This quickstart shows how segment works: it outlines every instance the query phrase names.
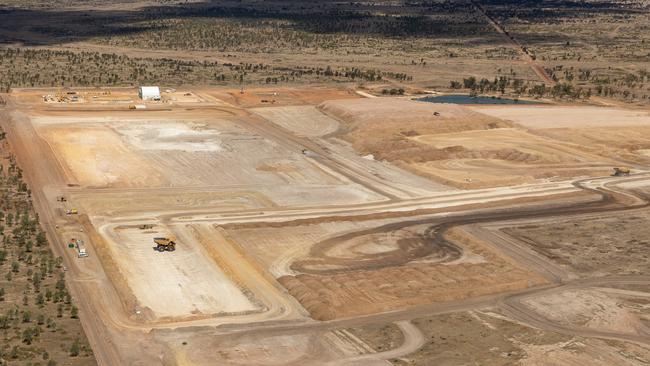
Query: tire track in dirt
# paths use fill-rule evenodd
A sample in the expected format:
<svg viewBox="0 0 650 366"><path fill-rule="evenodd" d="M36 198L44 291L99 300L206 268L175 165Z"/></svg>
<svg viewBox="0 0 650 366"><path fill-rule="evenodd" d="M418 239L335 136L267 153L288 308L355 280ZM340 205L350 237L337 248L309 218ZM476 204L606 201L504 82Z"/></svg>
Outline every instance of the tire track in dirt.
<svg viewBox="0 0 650 366"><path fill-rule="evenodd" d="M403 320L395 322L395 323L402 333L405 339L399 347L382 352L361 355L335 361L328 364L335 365L353 365L366 364L363 362L370 362L367 364L376 364L382 360L387 360L404 356L415 352L425 344L426 340L423 334L418 327L408 320ZM386 364L391 365L388 361Z"/></svg>
<svg viewBox="0 0 650 366"><path fill-rule="evenodd" d="M449 252L457 251L460 256L460 248L447 240L445 235L452 227L481 224L516 219L536 219L557 216L571 216L602 212L620 212L648 207L650 203L645 198L603 187L591 188L587 184L595 179L587 179L573 183L576 188L601 196L599 201L575 204L564 207L550 207L546 208L532 207L502 209L489 212L442 218L430 218L402 221L388 224L375 228L349 233L322 241L314 245L310 253L310 260L296 262L290 267L296 271L317 274L328 274L344 272L350 270L373 269L402 265L416 259L429 255L438 249L445 249ZM419 225L431 225L425 229L425 234L414 238L421 246L416 248L405 255L403 251L393 251L391 255L380 255L375 257L363 256L357 259L334 259L326 254L335 246L363 236L389 233ZM348 267L339 271L335 269L320 271L309 270L308 265L318 263L336 265L343 265ZM627 206L625 202L632 202ZM558 278L549 278L556 281Z"/></svg>
<svg viewBox="0 0 650 366"><path fill-rule="evenodd" d="M532 255L520 247L505 244L500 247L485 243L476 248L470 246L472 251L487 247L497 249L499 254L487 254L487 264L478 266L461 265L453 270L446 266L433 266L429 263L415 263L414 260L423 258L441 248L456 249L459 254L463 252L448 236L450 229L466 225L475 225L514 219L531 219L560 216L566 217L604 211L619 212L647 207L648 203L644 198L610 188L606 188L602 181L588 179L574 183L577 188L599 195L600 199L592 202L566 205L562 207L531 207L503 209L453 217L427 218L390 223L379 227L346 234L314 244L308 259L295 262L290 268L298 274L282 276L278 280L310 313L314 319L327 320L411 306L418 303L441 302L487 294L519 290L541 285L545 281L559 283L565 278L557 275L556 266L548 259ZM349 256L346 251L352 241L364 236L391 233L418 225L426 226L427 235L411 239L419 244L411 253L403 250L394 250L376 255ZM348 258L333 258L330 254L340 244ZM392 280L397 276L403 280L399 281ZM594 181L600 184L592 188Z"/></svg>
<svg viewBox="0 0 650 366"><path fill-rule="evenodd" d="M632 342L644 345L650 345L650 337L642 330L636 334L594 329L585 327L562 324L551 320L530 308L523 303L525 299L529 298L542 296L557 292L595 287L605 287L615 285L642 284L645 285L650 284L650 276L615 276L607 278L596 278L570 282L572 283L546 290L527 291L519 294L512 295L505 297L498 301L497 307L509 317L526 325L549 331L570 335Z"/></svg>

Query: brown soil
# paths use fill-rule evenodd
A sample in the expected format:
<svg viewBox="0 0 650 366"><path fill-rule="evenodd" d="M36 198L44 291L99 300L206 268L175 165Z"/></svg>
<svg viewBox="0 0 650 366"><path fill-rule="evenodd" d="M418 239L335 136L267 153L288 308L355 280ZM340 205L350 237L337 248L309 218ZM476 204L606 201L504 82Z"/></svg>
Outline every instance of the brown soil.
<svg viewBox="0 0 650 366"><path fill-rule="evenodd" d="M394 365L452 365L469 364L512 365L526 357L526 352L518 345L518 341L524 341L536 344L551 344L566 341L568 337L555 334L548 334L508 321L478 313L467 313L446 314L423 319L419 319L412 321L424 334L427 341L425 345L415 353L405 357L405 361L395 360Z"/></svg>
<svg viewBox="0 0 650 366"><path fill-rule="evenodd" d="M128 282L119 268L119 265L113 257L107 244L103 237L95 229L87 215L80 215L79 221L89 239L93 244L93 248L97 255L100 259L102 264L103 270L110 276L112 284L120 294L120 301L124 309L132 309L137 305L138 301L128 285ZM141 319L144 320L152 315L147 312L143 312Z"/></svg>
<svg viewBox="0 0 650 366"><path fill-rule="evenodd" d="M238 106L247 108L258 107L300 105L311 105L318 104L324 101L342 99L357 99L361 97L352 90L314 87L308 89L302 88L294 88L286 87L269 88L260 87L251 89L245 88L243 95L240 89L235 89L213 90L206 93L226 102Z"/></svg>
<svg viewBox="0 0 650 366"><path fill-rule="evenodd" d="M57 211L60 219L83 225L90 251L75 279L83 295L87 309L99 315L93 319L126 336L118 338L92 331L98 353L117 345L113 364L163 356L166 364L210 364L223 359L224 363L266 363L266 357L280 359L296 348L302 353L290 362L338 359L321 356L326 341L301 342L310 329L350 328L367 321L381 323L388 316L416 306L524 289L547 283L542 277L521 266L482 240L455 229L446 233L451 242L437 241L429 214L527 205L543 207L593 199L598 195L582 192L552 196L553 192L569 192L568 184L523 187L466 193L469 199L440 194L439 206L429 207L428 191L405 190L413 200L401 202L398 195L385 205L366 189L388 184L383 170L374 167L389 163L361 159L351 150L329 148L343 143L330 133L342 121L342 137L360 145L368 141L389 146L393 140L425 149L394 153L395 163L417 168L423 151L442 151L447 160L422 160L426 163L445 161L447 171L462 171L471 166L503 179L536 165L533 181L562 168L567 177L604 168L588 153L458 106L436 106L408 101L383 99L378 102L362 101L358 116L326 117L306 127L303 139L292 129L310 123L311 117L322 113L313 107L284 107L278 119L297 118L285 124L263 119L255 110L237 109L215 100L215 106L193 109L172 107L170 111L122 112L75 111L74 107L25 113L19 128L35 127L34 138L21 137L19 141L33 141L37 152L23 153L39 176L46 191L44 212ZM296 105L320 103L322 99L357 98L346 90L283 90L276 104ZM238 90L200 92L239 105L259 105L268 89L237 96ZM151 237L159 232L178 237L177 252L160 254L151 249ZM395 347L401 339L393 328L376 327L373 349ZM62 204L54 203L54 195L65 194L71 206L80 208L81 216L68 217L61 214ZM376 316L333 323L312 322L308 315L316 319L334 319L370 314ZM398 108L389 114L381 103L413 107L411 116ZM229 336L250 336L244 356L240 343ZM267 350L262 338L275 334L277 325L286 338L269 337ZM279 346L296 341L296 347L280 353ZM186 334L197 334L190 346L183 343ZM154 223L155 229L141 231L138 224ZM128 331L115 325L133 320ZM142 346L134 350L122 345L133 342ZM423 216L420 221L404 222L417 214ZM120 226L118 236L106 224ZM345 345L329 347L345 354ZM58 173L67 179L45 179ZM464 179L448 173L451 182ZM231 220L245 222L218 227ZM394 230L383 230L389 224L398 224ZM167 328L150 332L148 326ZM328 102L355 105L352 101ZM98 143L85 141L95 135ZM407 174L393 167L395 175ZM553 166L541 174L541 166ZM384 335L386 343L375 346ZM442 111L435 117L430 108ZM108 164L93 166L92 160ZM223 302L232 304L220 311ZM312 154L301 152L307 146Z"/></svg>
<svg viewBox="0 0 650 366"><path fill-rule="evenodd" d="M554 322L593 329L614 331L623 334L632 334L643 336L648 329L647 318L650 314L647 308L650 303L650 295L646 292L627 291L605 288L588 288L586 289L572 289L543 296L530 298L525 301L525 305Z"/></svg>
<svg viewBox="0 0 650 366"><path fill-rule="evenodd" d="M348 331L364 341L377 352L380 352L399 347L403 343L404 339L402 331L394 324L373 324L362 327L348 329Z"/></svg>
<svg viewBox="0 0 650 366"><path fill-rule="evenodd" d="M297 273L324 274L374 268L403 265L415 259L426 257L427 263L447 263L459 259L462 254L462 249L452 244L446 242L433 244L433 239L436 230L435 226L422 225L414 227L407 227L394 230L388 225L379 229L373 229L340 236L320 242L313 246L308 256L292 263L290 268Z"/></svg>
<svg viewBox="0 0 650 366"><path fill-rule="evenodd" d="M481 312L465 312L461 313L439 315L412 321L423 333L428 342L416 352L390 361L395 365L401 366L412 365L439 365L443 366L466 365L523 365L534 366L553 365L570 366L591 364L599 366L618 365L644 365L650 358L650 350L633 344L568 336L527 327L504 318L497 314Z"/></svg>
<svg viewBox="0 0 650 366"><path fill-rule="evenodd" d="M483 295L520 289L544 283L544 279L539 276L517 266L492 249L485 243L458 230L451 230L448 237L466 253L471 253L484 259L479 263L468 263L463 261L447 264L426 263L426 256L422 261L403 266L318 275L310 274L300 274L296 276L282 276L278 281L309 311L313 318L323 320L380 312L435 302L448 301Z"/></svg>
<svg viewBox="0 0 650 366"><path fill-rule="evenodd" d="M641 126L602 127L596 128L576 128L572 129L562 128L554 128L550 129L536 130L535 133L539 135L544 136L559 142L566 142L580 146L584 149L604 157L616 157L646 165L650 162L650 126Z"/></svg>
<svg viewBox="0 0 650 366"><path fill-rule="evenodd" d="M361 154L371 154L375 159L388 161L404 169L446 185L467 189L513 185L533 182L537 180L563 180L579 177L607 175L612 166L620 165L617 159L632 160L629 155L646 147L648 142L638 133L625 133L614 138L614 145L619 147L616 151L604 146L605 134L599 139L591 135L580 137L588 132L578 133L579 139L573 141L571 131L565 131L555 134L550 130L526 130L513 122L478 112L470 108L457 105L425 103L403 99L373 98L375 99L327 101L319 106L322 111L342 122L337 135L350 143ZM645 119L643 112L629 116L636 123L642 123ZM557 107L556 113L561 115L562 109ZM618 146L617 141L621 141L625 146Z"/></svg>
<svg viewBox="0 0 650 366"><path fill-rule="evenodd" d="M647 270L650 266L650 256L647 249L650 244L647 239L650 235L650 227L646 224L650 217L650 213L644 211L635 213L596 218L557 222L526 225L511 228L503 229L505 233L526 241L533 249L560 264L567 267L583 276L623 274L647 274Z"/></svg>
<svg viewBox="0 0 650 366"><path fill-rule="evenodd" d="M323 102L319 107L324 112L342 122L341 134L344 139L352 143L355 149L362 154L372 154L377 158L382 160L416 162L444 159L463 150L457 147L437 148L414 141L411 137L422 135L511 127L511 123L472 111L459 105L434 104L400 99L376 98L372 99L344 100ZM434 111L440 114L435 116Z"/></svg>
<svg viewBox="0 0 650 366"><path fill-rule="evenodd" d="M298 219L289 221L277 222L263 222L257 221L242 223L231 223L222 225L222 227L229 230L252 229L263 228L267 227L280 228L290 226L298 226L322 223L335 222L354 222L381 219L400 218L419 216L438 213L450 213L458 211L475 210L498 207L502 208L517 207L523 204L549 203L548 197L527 197L501 200L497 203L486 203L468 204L437 209L420 209L409 211L384 212L375 214L345 215L341 215L325 216L317 218ZM553 195L553 201L560 204L566 203L567 200L588 201L592 194L581 191L576 193L569 193Z"/></svg>

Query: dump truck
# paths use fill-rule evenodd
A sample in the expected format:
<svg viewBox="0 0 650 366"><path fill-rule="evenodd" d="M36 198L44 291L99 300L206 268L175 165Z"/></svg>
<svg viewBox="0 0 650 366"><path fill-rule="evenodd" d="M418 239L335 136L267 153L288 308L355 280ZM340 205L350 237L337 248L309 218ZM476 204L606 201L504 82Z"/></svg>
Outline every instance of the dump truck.
<svg viewBox="0 0 650 366"><path fill-rule="evenodd" d="M630 174L630 169L626 167L615 167L614 170L613 176L629 176Z"/></svg>
<svg viewBox="0 0 650 366"><path fill-rule="evenodd" d="M174 251L176 243L172 239L164 237L157 237L153 239L155 244L157 244L156 249L156 250L160 252L167 251Z"/></svg>
<svg viewBox="0 0 650 366"><path fill-rule="evenodd" d="M75 208L71 208L73 209L68 209L66 212L67 215L76 215L78 214L78 210Z"/></svg>
<svg viewBox="0 0 650 366"><path fill-rule="evenodd" d="M78 253L78 257L81 258L88 257L88 254L84 243L83 240L73 238L72 240L71 238L71 244L73 244L76 249Z"/></svg>

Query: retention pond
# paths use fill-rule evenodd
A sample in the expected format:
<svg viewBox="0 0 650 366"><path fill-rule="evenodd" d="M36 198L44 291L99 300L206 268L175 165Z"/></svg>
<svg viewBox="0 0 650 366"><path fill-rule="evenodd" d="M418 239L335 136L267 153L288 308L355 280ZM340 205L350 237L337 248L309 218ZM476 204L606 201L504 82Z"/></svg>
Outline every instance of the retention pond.
<svg viewBox="0 0 650 366"><path fill-rule="evenodd" d="M448 95L430 96L416 99L416 100L425 102L436 103L466 104L483 104L487 105L492 104L542 104L541 102L496 97L478 96L473 96L462 94L452 94Z"/></svg>

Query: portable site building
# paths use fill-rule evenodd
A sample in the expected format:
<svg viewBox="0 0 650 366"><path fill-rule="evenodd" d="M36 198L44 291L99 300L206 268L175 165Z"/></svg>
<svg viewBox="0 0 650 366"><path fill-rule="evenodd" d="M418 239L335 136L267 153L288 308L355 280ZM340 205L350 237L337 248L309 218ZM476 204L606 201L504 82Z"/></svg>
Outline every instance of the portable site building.
<svg viewBox="0 0 650 366"><path fill-rule="evenodd" d="M153 100L157 101L161 99L159 87L155 86L141 86L139 89L139 97L143 100Z"/></svg>

